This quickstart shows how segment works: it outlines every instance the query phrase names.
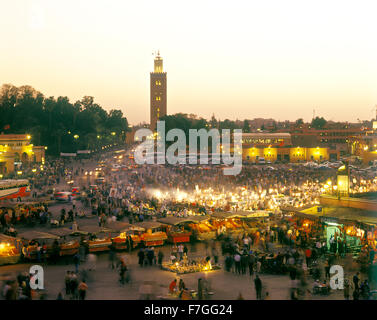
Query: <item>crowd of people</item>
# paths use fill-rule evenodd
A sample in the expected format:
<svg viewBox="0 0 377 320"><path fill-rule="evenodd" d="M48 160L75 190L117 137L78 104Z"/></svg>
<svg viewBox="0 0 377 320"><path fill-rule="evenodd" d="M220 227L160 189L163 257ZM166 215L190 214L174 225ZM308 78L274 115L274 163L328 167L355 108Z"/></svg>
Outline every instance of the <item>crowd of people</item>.
<svg viewBox="0 0 377 320"><path fill-rule="evenodd" d="M285 217L282 213L282 208L311 206L316 204L326 182L335 181L336 169L321 170L317 168L286 164L278 166L246 166L238 176L225 176L219 166L137 166L126 156L115 160L107 155L103 159L101 175L106 179L93 187L93 178L87 176L83 179L85 161L59 160L46 164L46 169L36 178L32 180L33 197L37 204L21 204L18 208L0 208L0 221L5 233L16 235L15 225L52 224L63 225L72 221L72 229L77 229L76 220L87 211L98 218L98 225L103 227L114 221L140 222L168 216L204 215L219 211L266 210L273 212L273 218L261 223L252 231L235 235L227 233L218 235L215 241L220 241L222 250L224 271L240 276L248 276L253 278L257 299L269 298L268 290L263 291L263 274L289 275L292 282L290 293L291 299L300 299L309 294L330 294L330 267L347 253L345 239L331 238L328 244L321 236L324 226L314 222L307 230L300 221ZM79 200L71 199L70 208L61 210L58 217L53 217L47 202L38 202L40 197L48 193L49 188L57 189L74 178L82 193ZM58 298L85 299L88 287L85 277L79 275L80 257L75 263L75 271L67 271L65 278L65 296L61 292ZM137 253L139 268L161 266L165 258L163 251L152 247L140 247ZM118 258L114 248L109 249L109 266L119 274L119 285L125 285L131 281L130 267L125 258ZM357 275L358 280L345 281L344 295L347 300L352 295L354 299L370 297L370 285L367 279L361 281ZM172 247L169 261L179 261L190 254L188 243ZM374 186L374 177L367 175L352 177L354 191L364 185L371 190ZM182 279L171 284L170 293L177 293L178 298L189 299L188 290ZM214 265L221 263L220 253L212 242L205 253ZM15 297L13 290L15 283L9 282L4 297ZM313 277L313 287L309 285L308 277ZM369 258L375 254L369 247L368 252ZM28 281L22 281L21 286L27 288ZM80 200L83 206L76 206ZM121 165L114 168L114 163ZM199 292L199 299L204 295Z"/></svg>

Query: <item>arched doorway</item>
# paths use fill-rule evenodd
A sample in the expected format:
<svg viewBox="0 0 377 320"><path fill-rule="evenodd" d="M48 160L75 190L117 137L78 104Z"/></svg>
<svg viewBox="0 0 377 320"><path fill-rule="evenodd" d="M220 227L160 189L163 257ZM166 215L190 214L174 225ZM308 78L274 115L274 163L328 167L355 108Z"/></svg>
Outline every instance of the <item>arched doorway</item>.
<svg viewBox="0 0 377 320"><path fill-rule="evenodd" d="M14 161L16 162L20 162L20 157L19 153L16 152L14 155Z"/></svg>
<svg viewBox="0 0 377 320"><path fill-rule="evenodd" d="M28 162L28 156L26 152L25 151L22 155L22 161L23 163Z"/></svg>

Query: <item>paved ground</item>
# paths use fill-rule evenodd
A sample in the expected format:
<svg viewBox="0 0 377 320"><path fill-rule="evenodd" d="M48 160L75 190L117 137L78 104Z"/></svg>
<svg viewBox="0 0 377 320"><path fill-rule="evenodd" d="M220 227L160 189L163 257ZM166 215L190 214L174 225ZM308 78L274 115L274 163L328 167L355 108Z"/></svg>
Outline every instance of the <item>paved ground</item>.
<svg viewBox="0 0 377 320"><path fill-rule="evenodd" d="M88 283L89 289L87 295L87 299L140 299L139 289L146 280L154 284L154 292L157 297L167 297L168 286L176 275L172 272L161 270L156 266L140 268L137 263L137 250L130 253L119 253L125 256L131 271L132 282L123 286L119 285L117 272L109 268L108 253L98 253L97 258L96 271L89 271ZM199 277L205 277L209 280L213 292L212 299L236 299L240 293L246 299L256 299L252 278L248 275L239 275L228 273L222 269L201 274L197 273L180 275L189 289L197 289L197 282ZM55 299L59 292L64 292L64 276L67 270L75 270L71 259L67 265L63 259L59 265L44 265L45 277L45 284L48 294L48 299ZM291 282L288 276L261 274L261 279L269 294L271 299L289 299L289 290ZM10 274L16 275L18 272L27 271L32 263L0 267L0 278ZM203 257L207 255L204 243L199 243L194 246L189 245L189 257ZM352 256L348 258L340 263L346 268L346 276L351 277L358 266L352 262ZM318 296L306 297L312 299L343 299L343 291L332 292L328 297ZM59 204L51 207L53 214L58 215L62 207L68 208L70 204ZM97 224L97 218L79 219L79 224ZM162 247L166 260L170 255L171 246L167 245ZM35 226L37 230L49 231L50 227ZM308 278L310 288L314 279ZM87 269L86 265L82 264L79 269ZM222 256L219 263L224 264Z"/></svg>

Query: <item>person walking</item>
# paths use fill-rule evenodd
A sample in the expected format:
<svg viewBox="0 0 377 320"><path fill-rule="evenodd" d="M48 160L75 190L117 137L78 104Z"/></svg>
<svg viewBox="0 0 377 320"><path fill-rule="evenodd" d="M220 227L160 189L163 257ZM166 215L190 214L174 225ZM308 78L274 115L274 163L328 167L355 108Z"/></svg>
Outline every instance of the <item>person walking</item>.
<svg viewBox="0 0 377 320"><path fill-rule="evenodd" d="M153 264L154 257L155 257L153 248L150 248L147 252L147 258L149 266L152 266Z"/></svg>
<svg viewBox="0 0 377 320"><path fill-rule="evenodd" d="M178 251L179 259L181 260L183 259L184 247L182 244L179 244L178 247Z"/></svg>
<svg viewBox="0 0 377 320"><path fill-rule="evenodd" d="M359 278L360 272L357 272L353 277L354 290L357 291L359 291L359 283L360 279Z"/></svg>
<svg viewBox="0 0 377 320"><path fill-rule="evenodd" d="M75 299L77 298L78 280L77 274L73 272L71 272L70 287L71 299Z"/></svg>
<svg viewBox="0 0 377 320"><path fill-rule="evenodd" d="M306 263L307 267L310 267L310 265L312 254L312 250L309 248L308 247L305 251Z"/></svg>
<svg viewBox="0 0 377 320"><path fill-rule="evenodd" d="M85 300L86 294L88 287L84 279L83 282L82 280L78 286L79 299L81 300Z"/></svg>
<svg viewBox="0 0 377 320"><path fill-rule="evenodd" d="M200 278L198 280L198 300L203 300L204 298L204 293L203 280L204 279Z"/></svg>
<svg viewBox="0 0 377 320"><path fill-rule="evenodd" d="M70 271L67 271L65 277L65 290L66 296L70 294L70 290L71 288L70 283L71 279L71 275Z"/></svg>
<svg viewBox="0 0 377 320"><path fill-rule="evenodd" d="M164 256L164 255L161 249L160 249L158 253L158 264L161 269L162 267L162 263Z"/></svg>
<svg viewBox="0 0 377 320"><path fill-rule="evenodd" d="M348 279L345 279L344 282L344 296L345 300L349 300L350 298L350 284Z"/></svg>
<svg viewBox="0 0 377 320"><path fill-rule="evenodd" d="M255 262L255 258L253 254L250 254L249 257L248 261L249 275L251 277L253 277L254 273Z"/></svg>
<svg viewBox="0 0 377 320"><path fill-rule="evenodd" d="M257 300L261 300L262 298L262 282L258 275L257 274L254 280L254 283L256 292L256 296Z"/></svg>
<svg viewBox="0 0 377 320"><path fill-rule="evenodd" d="M78 253L76 253L73 258L74 263L75 267L75 272L78 273L79 266L80 262L80 257Z"/></svg>
<svg viewBox="0 0 377 320"><path fill-rule="evenodd" d="M125 281L125 275L127 271L127 267L125 262L124 259L121 259L120 263L120 267L119 272L120 277L119 281L121 285L124 285Z"/></svg>
<svg viewBox="0 0 377 320"><path fill-rule="evenodd" d="M112 243L109 247L110 251L109 249L109 266L113 271L115 267L115 258L116 254L115 252L115 248L113 244Z"/></svg>
<svg viewBox="0 0 377 320"><path fill-rule="evenodd" d="M325 268L325 279L329 278L330 280L330 264L328 260L325 262L324 270Z"/></svg>
<svg viewBox="0 0 377 320"><path fill-rule="evenodd" d="M235 271L237 274L241 274L241 257L237 252L234 256L235 267Z"/></svg>
<svg viewBox="0 0 377 320"><path fill-rule="evenodd" d="M145 255L144 251L141 247L138 253L138 264L141 266L139 267L143 267Z"/></svg>
<svg viewBox="0 0 377 320"><path fill-rule="evenodd" d="M369 300L370 294L370 287L368 281L369 280L363 280L365 281L361 284L360 289L360 293L364 301L365 300Z"/></svg>

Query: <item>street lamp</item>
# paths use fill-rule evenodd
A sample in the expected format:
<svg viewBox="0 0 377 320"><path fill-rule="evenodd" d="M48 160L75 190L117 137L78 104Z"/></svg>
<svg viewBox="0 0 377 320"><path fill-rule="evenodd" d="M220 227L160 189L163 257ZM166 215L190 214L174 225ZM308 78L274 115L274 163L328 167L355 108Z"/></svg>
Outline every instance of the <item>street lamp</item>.
<svg viewBox="0 0 377 320"><path fill-rule="evenodd" d="M79 135L75 134L74 137L74 139L78 139L79 137Z"/></svg>
<svg viewBox="0 0 377 320"><path fill-rule="evenodd" d="M111 135L115 136L116 134L116 132L111 132Z"/></svg>

